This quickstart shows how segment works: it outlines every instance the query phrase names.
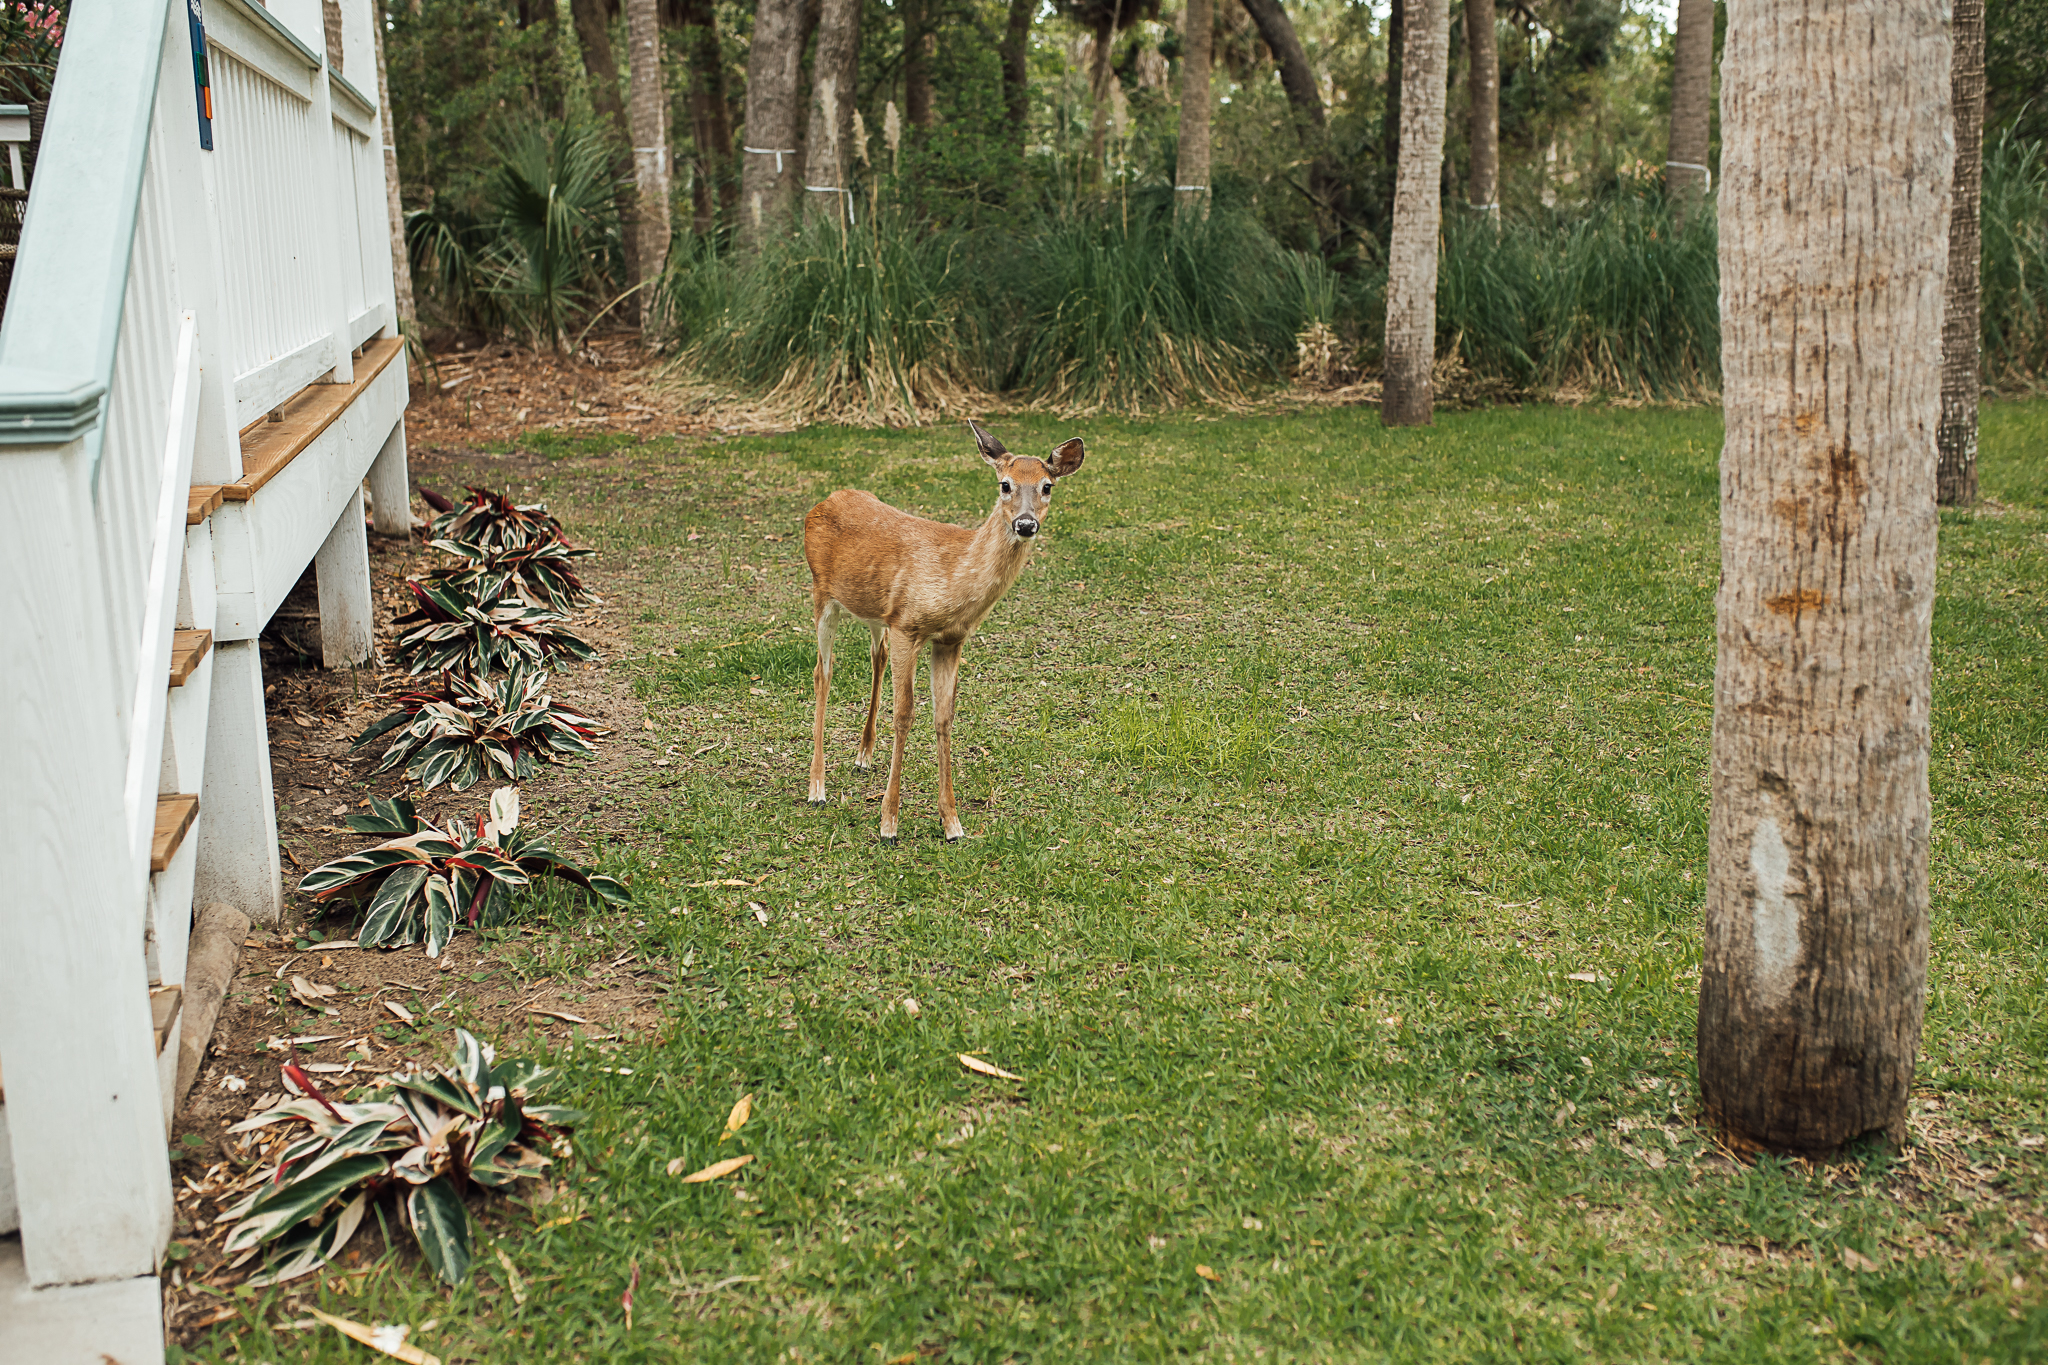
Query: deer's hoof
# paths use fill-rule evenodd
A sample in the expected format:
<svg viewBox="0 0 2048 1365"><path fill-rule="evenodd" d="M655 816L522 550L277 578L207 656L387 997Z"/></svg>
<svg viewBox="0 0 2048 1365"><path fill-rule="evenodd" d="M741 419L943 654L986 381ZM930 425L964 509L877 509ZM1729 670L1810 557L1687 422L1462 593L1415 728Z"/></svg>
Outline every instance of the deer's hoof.
<svg viewBox="0 0 2048 1365"><path fill-rule="evenodd" d="M825 796L819 795L808 797L808 804L814 807L824 807L828 805L829 801Z"/></svg>
<svg viewBox="0 0 2048 1365"><path fill-rule="evenodd" d="M853 766L857 771L866 772L871 771L873 767L872 761L855 758Z"/></svg>

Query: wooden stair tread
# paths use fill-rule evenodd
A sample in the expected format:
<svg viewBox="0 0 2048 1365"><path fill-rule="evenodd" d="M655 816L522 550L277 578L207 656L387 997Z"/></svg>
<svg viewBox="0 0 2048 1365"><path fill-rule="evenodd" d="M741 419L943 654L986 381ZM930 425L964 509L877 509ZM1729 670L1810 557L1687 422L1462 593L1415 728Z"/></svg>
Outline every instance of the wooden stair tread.
<svg viewBox="0 0 2048 1365"><path fill-rule="evenodd" d="M218 508L224 499L224 488L219 485L195 485L189 490L187 526L199 525Z"/></svg>
<svg viewBox="0 0 2048 1365"><path fill-rule="evenodd" d="M151 850L151 873L165 871L194 822L200 799L196 794L172 794L158 796Z"/></svg>
<svg viewBox="0 0 2048 1365"><path fill-rule="evenodd" d="M180 1012L182 997L182 988L178 985L163 985L150 988L150 999L156 1051L160 1056L166 1047L169 1034Z"/></svg>
<svg viewBox="0 0 2048 1365"><path fill-rule="evenodd" d="M180 629L175 631L171 655L169 685L174 688L183 686L209 651L212 643L212 634L209 630Z"/></svg>
<svg viewBox="0 0 2048 1365"><path fill-rule="evenodd" d="M366 344L354 367L355 379L347 384L311 384L281 406L282 421L263 419L241 432L244 477L222 488L227 501L247 501L331 425L390 362L403 353L404 343L400 338L384 338Z"/></svg>

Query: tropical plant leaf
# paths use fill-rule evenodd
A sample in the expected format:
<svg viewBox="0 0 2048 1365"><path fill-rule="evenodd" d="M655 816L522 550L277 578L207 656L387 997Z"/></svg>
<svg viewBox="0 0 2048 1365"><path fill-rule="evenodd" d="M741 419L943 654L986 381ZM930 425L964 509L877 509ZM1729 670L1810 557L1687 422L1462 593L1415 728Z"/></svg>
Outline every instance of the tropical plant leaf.
<svg viewBox="0 0 2048 1365"><path fill-rule="evenodd" d="M222 1250L231 1253L259 1245L279 1235L320 1210L341 1191L370 1176L383 1173L390 1163L381 1155L365 1154L339 1161L302 1180L288 1181L257 1200L242 1221L232 1230Z"/></svg>
<svg viewBox="0 0 2048 1365"><path fill-rule="evenodd" d="M434 958L438 957L452 936L456 923L456 910L451 886L447 877L437 873L429 875L425 887L425 897L427 956Z"/></svg>
<svg viewBox="0 0 2048 1365"><path fill-rule="evenodd" d="M407 1201L407 1209L414 1233L428 1262L450 1286L462 1284L470 1268L471 1256L467 1216L459 1194L445 1177L439 1177L413 1189Z"/></svg>
<svg viewBox="0 0 2048 1365"><path fill-rule="evenodd" d="M301 1277L327 1263L345 1247L359 1227L368 1205L368 1194L360 1194L327 1222L316 1229L302 1229L286 1237L264 1272L244 1283L251 1288L266 1287Z"/></svg>
<svg viewBox="0 0 2048 1365"><path fill-rule="evenodd" d="M431 873L431 864L424 863L395 870L386 879L371 903L357 936L359 945L366 948L380 945L397 938L401 931L410 928L417 935L418 922L424 907L418 900Z"/></svg>

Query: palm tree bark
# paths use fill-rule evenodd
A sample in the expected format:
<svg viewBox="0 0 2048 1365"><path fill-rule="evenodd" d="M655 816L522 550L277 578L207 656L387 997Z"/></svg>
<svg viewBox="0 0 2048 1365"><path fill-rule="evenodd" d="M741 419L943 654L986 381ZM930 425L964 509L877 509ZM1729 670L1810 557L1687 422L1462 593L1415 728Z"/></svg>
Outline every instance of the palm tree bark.
<svg viewBox="0 0 2048 1365"><path fill-rule="evenodd" d="M1109 83L1115 78L1110 61L1118 20L1112 12L1098 20L1095 30L1090 72L1090 85L1092 105L1089 175L1098 181L1102 178L1111 110Z"/></svg>
<svg viewBox="0 0 2048 1365"><path fill-rule="evenodd" d="M1956 147L1949 243L1941 380L1941 409L1938 430L1937 500L1944 506L1968 505L1977 499L1978 402L1980 387L1981 194L1985 71L1985 0L1954 0L1951 85Z"/></svg>
<svg viewBox="0 0 2048 1365"><path fill-rule="evenodd" d="M636 220L637 196L630 182L632 134L620 88L619 74L610 39L606 0L571 0L571 16L585 67L592 106L601 119L612 124L617 138L612 170L617 189L615 201L620 218L622 244L628 280L639 280Z"/></svg>
<svg viewBox="0 0 2048 1365"><path fill-rule="evenodd" d="M1719 207L1725 429L1705 945L1698 1019L1699 1073L1706 1114L1736 1147L1819 1154L1873 1134L1902 1139L1923 1014L1928 940L1930 630L1936 571L1935 449L1952 157L1947 0L1747 0L1733 15L1724 59L1722 184Z"/></svg>
<svg viewBox="0 0 2048 1365"><path fill-rule="evenodd" d="M823 0L813 58L813 79L806 144L806 214L846 224L848 216L850 183L847 172L851 154L851 120L855 106L862 0Z"/></svg>
<svg viewBox="0 0 2048 1365"><path fill-rule="evenodd" d="M1682 215L1688 215L1699 204L1710 184L1709 159L1713 73L1714 0L1678 0L1673 53L1673 87L1665 182Z"/></svg>
<svg viewBox="0 0 2048 1365"><path fill-rule="evenodd" d="M685 29L690 74L688 103L697 162L692 187L695 230L701 235L714 231L722 216L729 216L738 195L731 171L733 149L725 69L712 0L683 0L679 21Z"/></svg>
<svg viewBox="0 0 2048 1365"><path fill-rule="evenodd" d="M396 318L408 329L416 323L416 308L406 238L395 141L395 135L385 53L383 8L380 2L373 11L373 29L377 65L378 87L389 222L392 244Z"/></svg>
<svg viewBox="0 0 2048 1365"><path fill-rule="evenodd" d="M792 221L802 182L801 152L797 142L801 104L801 68L806 32L804 0L759 0L749 52L741 185L740 238L750 248L785 230Z"/></svg>
<svg viewBox="0 0 2048 1365"><path fill-rule="evenodd" d="M668 118L668 100L662 69L662 39L659 31L658 0L625 0L629 50L629 122L631 126L635 190L636 273L630 284L642 287L660 276L666 261L671 238ZM650 288L643 288L624 304L628 321L636 324L651 315Z"/></svg>
<svg viewBox="0 0 2048 1365"><path fill-rule="evenodd" d="M1021 156L1027 145L1029 111L1028 54L1032 22L1038 6L1035 0L1010 0L1004 39L1000 47L1004 106L1010 129L1013 149Z"/></svg>
<svg viewBox="0 0 2048 1365"><path fill-rule="evenodd" d="M1391 234L1381 415L1385 426L1428 425L1433 419L1432 371L1434 360L1438 238L1441 218L1441 167L1444 132L1448 39L1448 0L1407 0L1400 97L1403 132L1397 169Z"/></svg>
<svg viewBox="0 0 2048 1365"><path fill-rule="evenodd" d="M1212 0L1187 0L1183 21L1182 50L1183 75L1175 181L1178 210L1198 216L1206 215L1210 197L1211 155L1211 55L1213 16Z"/></svg>
<svg viewBox="0 0 2048 1365"><path fill-rule="evenodd" d="M904 98L904 117L914 127L922 129L933 126L935 118L929 56L933 37L929 24L927 0L903 0L902 9L904 33L903 64Z"/></svg>
<svg viewBox="0 0 2048 1365"><path fill-rule="evenodd" d="M1295 113L1298 134L1309 157L1308 194L1313 204L1317 230L1327 253L1337 245L1346 209L1345 182L1332 162L1322 136L1327 116L1316 77L1287 13L1277 0L1240 0L1278 65L1284 90Z"/></svg>
<svg viewBox="0 0 2048 1365"><path fill-rule="evenodd" d="M1468 53L1468 95L1470 104L1468 198L1471 207L1498 222L1500 212L1498 179L1499 87L1495 0L1464 0L1464 16Z"/></svg>

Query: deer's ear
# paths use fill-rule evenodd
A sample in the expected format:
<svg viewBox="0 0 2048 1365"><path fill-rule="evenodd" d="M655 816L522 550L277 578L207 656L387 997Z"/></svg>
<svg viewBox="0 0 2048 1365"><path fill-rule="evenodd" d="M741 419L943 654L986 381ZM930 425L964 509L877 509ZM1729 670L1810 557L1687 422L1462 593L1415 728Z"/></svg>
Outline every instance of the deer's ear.
<svg viewBox="0 0 2048 1365"><path fill-rule="evenodd" d="M969 425L975 437L978 450L982 458L993 466L999 466L1001 462L1009 457L1009 453L999 440L970 420Z"/></svg>
<svg viewBox="0 0 2048 1365"><path fill-rule="evenodd" d="M1048 471L1054 479L1064 478L1080 468L1086 455L1082 438L1072 438L1058 446L1047 463Z"/></svg>

